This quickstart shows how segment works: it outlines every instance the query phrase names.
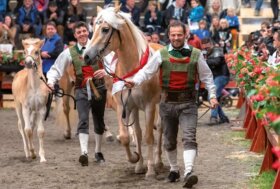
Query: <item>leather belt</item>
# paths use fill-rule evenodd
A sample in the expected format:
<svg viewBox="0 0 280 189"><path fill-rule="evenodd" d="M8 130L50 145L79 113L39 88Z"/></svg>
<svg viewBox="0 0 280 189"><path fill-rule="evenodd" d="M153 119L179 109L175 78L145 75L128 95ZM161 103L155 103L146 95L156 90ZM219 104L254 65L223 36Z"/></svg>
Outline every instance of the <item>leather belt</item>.
<svg viewBox="0 0 280 189"><path fill-rule="evenodd" d="M163 91L161 94L161 102L185 102L193 100L195 100L195 92L178 91Z"/></svg>

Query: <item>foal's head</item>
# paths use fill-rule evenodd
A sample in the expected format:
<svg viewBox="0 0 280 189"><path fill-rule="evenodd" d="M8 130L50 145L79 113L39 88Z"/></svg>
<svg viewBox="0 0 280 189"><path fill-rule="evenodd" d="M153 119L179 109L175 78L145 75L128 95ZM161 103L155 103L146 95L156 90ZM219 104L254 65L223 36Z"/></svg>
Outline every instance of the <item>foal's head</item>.
<svg viewBox="0 0 280 189"><path fill-rule="evenodd" d="M42 46L44 41L37 38L30 38L22 41L23 47L24 47L25 57L25 66L28 68L37 68L38 65L41 64L41 57L40 52L41 46Z"/></svg>

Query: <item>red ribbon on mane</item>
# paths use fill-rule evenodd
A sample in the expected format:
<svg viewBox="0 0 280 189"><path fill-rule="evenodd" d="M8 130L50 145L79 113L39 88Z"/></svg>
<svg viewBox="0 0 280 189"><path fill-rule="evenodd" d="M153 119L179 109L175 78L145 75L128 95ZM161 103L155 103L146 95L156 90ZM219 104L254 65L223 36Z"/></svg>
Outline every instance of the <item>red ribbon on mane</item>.
<svg viewBox="0 0 280 189"><path fill-rule="evenodd" d="M120 78L124 80L127 78L128 78L134 75L147 64L149 56L149 45L146 49L146 50L142 56L140 61L140 65L130 72L129 72L123 76L121 77ZM121 79L116 78L115 77L113 81L114 83L116 82L120 80Z"/></svg>

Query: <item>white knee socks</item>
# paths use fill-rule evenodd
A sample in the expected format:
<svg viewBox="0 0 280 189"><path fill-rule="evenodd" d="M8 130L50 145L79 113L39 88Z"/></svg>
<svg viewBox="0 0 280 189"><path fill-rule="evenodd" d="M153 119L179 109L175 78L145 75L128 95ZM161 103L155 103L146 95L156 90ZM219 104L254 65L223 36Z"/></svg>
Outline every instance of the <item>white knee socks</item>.
<svg viewBox="0 0 280 189"><path fill-rule="evenodd" d="M95 153L101 152L102 137L103 136L95 133L95 144L96 142L95 147Z"/></svg>
<svg viewBox="0 0 280 189"><path fill-rule="evenodd" d="M185 167L184 176L185 176L190 172L192 171L196 155L196 150L192 149L190 150L184 150L183 155Z"/></svg>
<svg viewBox="0 0 280 189"><path fill-rule="evenodd" d="M79 133L79 137L81 152L81 154L88 154L88 147L89 135L84 133Z"/></svg>
<svg viewBox="0 0 280 189"><path fill-rule="evenodd" d="M176 149L172 151L165 151L166 153L167 158L170 165L170 171L179 171L179 167L177 163L177 149Z"/></svg>

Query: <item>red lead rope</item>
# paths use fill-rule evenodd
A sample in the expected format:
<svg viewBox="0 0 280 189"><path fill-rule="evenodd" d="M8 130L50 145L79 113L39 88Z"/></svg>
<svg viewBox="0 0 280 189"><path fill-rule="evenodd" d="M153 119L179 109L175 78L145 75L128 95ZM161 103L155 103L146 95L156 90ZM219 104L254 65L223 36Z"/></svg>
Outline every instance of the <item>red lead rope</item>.
<svg viewBox="0 0 280 189"><path fill-rule="evenodd" d="M125 79L130 77L134 75L147 64L149 56L149 46L147 47L145 52L141 58L140 63L140 65L130 72L121 77L122 80L126 80ZM114 83L118 81L120 81L120 79L115 77L113 81Z"/></svg>

